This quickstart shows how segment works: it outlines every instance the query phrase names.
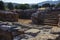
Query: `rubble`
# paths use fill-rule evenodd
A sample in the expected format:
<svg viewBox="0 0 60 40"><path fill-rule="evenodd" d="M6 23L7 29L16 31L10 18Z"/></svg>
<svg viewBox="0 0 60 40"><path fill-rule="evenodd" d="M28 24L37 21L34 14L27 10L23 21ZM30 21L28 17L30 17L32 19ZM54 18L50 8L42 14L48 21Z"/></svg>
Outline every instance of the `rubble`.
<svg viewBox="0 0 60 40"><path fill-rule="evenodd" d="M10 37L13 37L13 40L49 40L50 38L51 40L56 40L59 36L58 32L60 32L60 28L59 27L53 27L48 25L31 25L30 23L29 25L26 24L26 25L23 25L16 22L2 22L0 23L0 31L1 33L0 33L0 35L3 35L3 33L2 33L3 31L6 31L6 32L4 32L4 35L8 38L8 36ZM6 32L7 32L7 35L8 33L11 33L11 34L9 34L8 36L6 36ZM4 30L1 32L1 29ZM54 33L57 33L57 34L54 34ZM12 36L11 36L12 33ZM31 26L30 25L31 25Z"/></svg>

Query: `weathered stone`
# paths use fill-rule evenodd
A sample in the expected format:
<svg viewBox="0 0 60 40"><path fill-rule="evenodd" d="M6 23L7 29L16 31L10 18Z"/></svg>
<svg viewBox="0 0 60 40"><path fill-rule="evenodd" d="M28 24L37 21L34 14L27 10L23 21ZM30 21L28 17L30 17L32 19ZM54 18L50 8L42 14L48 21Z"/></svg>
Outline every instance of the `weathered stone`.
<svg viewBox="0 0 60 40"><path fill-rule="evenodd" d="M60 28L58 27L54 27L51 29L51 33L56 34L60 34Z"/></svg>
<svg viewBox="0 0 60 40"><path fill-rule="evenodd" d="M19 18L28 19L30 19L32 14L36 12L38 10L34 9L31 9L23 10L17 9L19 10L14 10L11 12L18 13L19 14Z"/></svg>
<svg viewBox="0 0 60 40"><path fill-rule="evenodd" d="M58 15L60 12L59 13L60 10L56 9L58 10L54 10L50 11L52 10L48 11L50 10L38 11L36 13L32 14L31 20L32 18L32 23L37 24L42 24L49 25L53 25L57 26L58 24Z"/></svg>
<svg viewBox="0 0 60 40"><path fill-rule="evenodd" d="M27 40L49 40L47 39L55 40L57 36L58 38L59 35L47 34L41 34L39 35L38 35L34 38L30 38Z"/></svg>
<svg viewBox="0 0 60 40"><path fill-rule="evenodd" d="M56 40L60 40L60 35L55 39Z"/></svg>
<svg viewBox="0 0 60 40"><path fill-rule="evenodd" d="M14 22L18 21L18 15L19 14L15 13L8 11L1 11L0 9L0 21L5 21Z"/></svg>

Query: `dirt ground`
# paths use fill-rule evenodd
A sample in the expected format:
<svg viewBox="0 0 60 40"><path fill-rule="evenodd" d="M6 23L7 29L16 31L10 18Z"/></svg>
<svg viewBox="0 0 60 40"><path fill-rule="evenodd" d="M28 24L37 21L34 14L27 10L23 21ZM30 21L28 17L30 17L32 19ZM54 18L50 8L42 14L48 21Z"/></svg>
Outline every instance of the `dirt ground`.
<svg viewBox="0 0 60 40"><path fill-rule="evenodd" d="M22 24L28 24L32 22L31 19L18 19L18 22Z"/></svg>
<svg viewBox="0 0 60 40"><path fill-rule="evenodd" d="M30 19L18 19L18 22L22 24L28 24L32 23L32 20ZM59 27L57 26L52 26L55 27Z"/></svg>

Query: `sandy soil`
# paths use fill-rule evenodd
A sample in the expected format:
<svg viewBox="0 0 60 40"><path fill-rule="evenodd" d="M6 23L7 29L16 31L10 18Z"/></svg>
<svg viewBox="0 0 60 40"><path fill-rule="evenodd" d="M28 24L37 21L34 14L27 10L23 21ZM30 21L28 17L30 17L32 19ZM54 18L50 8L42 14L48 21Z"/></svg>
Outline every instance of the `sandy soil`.
<svg viewBox="0 0 60 40"><path fill-rule="evenodd" d="M18 19L18 22L22 24L28 24L32 22L30 19Z"/></svg>

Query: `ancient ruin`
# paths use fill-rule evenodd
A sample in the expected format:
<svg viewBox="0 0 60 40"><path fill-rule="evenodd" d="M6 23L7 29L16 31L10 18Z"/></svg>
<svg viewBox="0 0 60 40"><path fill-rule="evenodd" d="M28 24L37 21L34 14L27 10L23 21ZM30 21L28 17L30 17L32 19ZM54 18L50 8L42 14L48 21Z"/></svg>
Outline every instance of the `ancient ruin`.
<svg viewBox="0 0 60 40"><path fill-rule="evenodd" d="M58 16L60 13L60 9L53 9L51 10L47 9L46 11L46 9L42 11L37 11L36 13L32 14L32 17L31 18L33 23L38 24L51 25L58 25L59 21L59 16Z"/></svg>
<svg viewBox="0 0 60 40"><path fill-rule="evenodd" d="M0 9L0 21L6 21L13 22L17 22L19 17L18 16L18 15L19 14L8 11L1 11Z"/></svg>

